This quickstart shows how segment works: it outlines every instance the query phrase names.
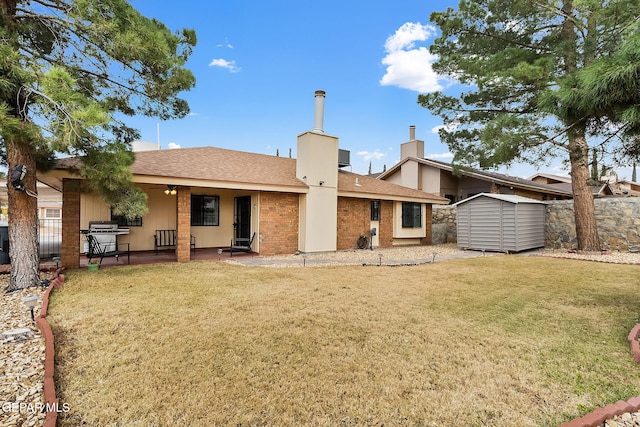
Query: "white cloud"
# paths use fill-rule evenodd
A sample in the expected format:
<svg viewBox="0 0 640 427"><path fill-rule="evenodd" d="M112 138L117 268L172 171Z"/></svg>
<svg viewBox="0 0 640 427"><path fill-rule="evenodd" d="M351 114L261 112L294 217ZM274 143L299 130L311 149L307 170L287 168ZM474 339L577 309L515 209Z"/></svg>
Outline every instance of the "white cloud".
<svg viewBox="0 0 640 427"><path fill-rule="evenodd" d="M569 173L564 165L560 164L555 166L551 169L554 175L555 174L561 176L569 177L570 176Z"/></svg>
<svg viewBox="0 0 640 427"><path fill-rule="evenodd" d="M216 47L221 48L225 48L232 49L235 47L228 41L229 40L225 38L224 42L222 43L217 44Z"/></svg>
<svg viewBox="0 0 640 427"><path fill-rule="evenodd" d="M210 62L209 66L214 67L218 67L226 69L233 73L240 72L241 68L236 66L236 64L235 60L229 61L226 60L222 58L216 58L218 59L214 59Z"/></svg>
<svg viewBox="0 0 640 427"><path fill-rule="evenodd" d="M388 37L385 43L385 50L388 52L395 52L400 50L413 49L416 41L424 41L426 40L435 34L435 27L428 25L424 25L417 23L406 22L397 30L394 35Z"/></svg>
<svg viewBox="0 0 640 427"><path fill-rule="evenodd" d="M458 125L459 124L453 123L452 124L446 125L440 125L436 126L431 129L431 133L435 134L439 134L439 130L444 129L449 132L451 132L457 129Z"/></svg>
<svg viewBox="0 0 640 427"><path fill-rule="evenodd" d="M363 157L365 161L369 161L373 159L378 160L379 160L386 156L386 154L381 152L377 149L373 152L365 151L360 151L356 154Z"/></svg>
<svg viewBox="0 0 640 427"><path fill-rule="evenodd" d="M426 158L435 159L450 159L454 157L454 155L450 152L446 152L444 153L440 153L428 154L425 156Z"/></svg>
<svg viewBox="0 0 640 427"><path fill-rule="evenodd" d="M403 88L424 93L442 90L444 85L440 82L444 79L433 71L431 65L438 57L431 54L426 47L416 47L416 42L424 42L435 34L435 27L418 23L406 22L393 35L388 37L385 43L386 56L381 61L386 67L386 72L380 81L381 85L397 86Z"/></svg>
<svg viewBox="0 0 640 427"><path fill-rule="evenodd" d="M173 142L169 142L168 147L166 148L171 149L180 149L181 147L182 146Z"/></svg>

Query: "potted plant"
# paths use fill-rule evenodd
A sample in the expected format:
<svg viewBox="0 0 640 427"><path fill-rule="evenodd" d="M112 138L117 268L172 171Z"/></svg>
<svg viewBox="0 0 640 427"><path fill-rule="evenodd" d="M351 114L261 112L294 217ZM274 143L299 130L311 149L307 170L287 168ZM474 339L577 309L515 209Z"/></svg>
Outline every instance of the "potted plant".
<svg viewBox="0 0 640 427"><path fill-rule="evenodd" d="M89 261L87 265L87 269L90 271L95 271L99 269L99 260L93 259Z"/></svg>

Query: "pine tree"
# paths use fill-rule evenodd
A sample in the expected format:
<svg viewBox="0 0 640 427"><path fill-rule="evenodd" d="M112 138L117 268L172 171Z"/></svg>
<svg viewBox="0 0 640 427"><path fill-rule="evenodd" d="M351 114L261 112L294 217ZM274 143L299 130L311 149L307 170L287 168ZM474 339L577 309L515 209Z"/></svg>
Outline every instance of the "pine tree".
<svg viewBox="0 0 640 427"><path fill-rule="evenodd" d="M38 223L36 199L27 194L35 191L35 173L50 166L56 154L78 155L83 164L79 171L93 190L98 191L114 213L133 218L147 212L145 193L130 183L133 157L129 145L140 133L114 118L139 114L167 119L185 117L189 111L188 105L178 94L193 87L195 83L194 75L184 67L196 40L194 31L185 29L174 34L158 20L143 17L125 0L86 1L82 0L50 0L46 2L25 0L0 0L0 129L1 161L11 171L26 171L20 185L14 186L8 178L9 232L11 267L9 291L39 284Z"/></svg>
<svg viewBox="0 0 640 427"><path fill-rule="evenodd" d="M433 13L429 19L440 28L441 34L431 46L430 52L438 57L433 70L464 85L461 95L450 96L440 92L420 95L417 102L444 119L445 129L440 131L441 138L454 154L454 164L490 168L522 161L534 163L547 160L563 152L570 162L578 249L590 251L600 250L596 226L593 196L589 187L589 137L596 136L611 143L619 133L624 144L634 135L640 134L640 115L637 110L640 100L640 23L637 19L640 9L640 0L622 0L614 2L598 2L569 0L551 1L464 0L454 9Z"/></svg>

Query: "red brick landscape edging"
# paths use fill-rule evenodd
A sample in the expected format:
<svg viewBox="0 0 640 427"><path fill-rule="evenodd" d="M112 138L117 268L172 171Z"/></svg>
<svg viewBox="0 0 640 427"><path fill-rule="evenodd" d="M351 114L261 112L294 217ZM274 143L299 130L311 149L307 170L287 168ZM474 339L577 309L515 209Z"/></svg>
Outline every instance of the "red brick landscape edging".
<svg viewBox="0 0 640 427"><path fill-rule="evenodd" d="M601 426L603 422L616 416L629 412L635 412L640 411L640 396L636 396L625 402L621 400L614 404L610 404L602 408L596 410L580 418L561 424L560 427L596 427ZM640 342L637 340L640 335L640 324L637 324L628 335L628 339L633 359L640 364Z"/></svg>
<svg viewBox="0 0 640 427"><path fill-rule="evenodd" d="M59 400L56 396L54 378L54 358L55 354L54 347L54 337L50 326L46 319L50 295L54 288L59 288L64 282L64 276L59 269L55 274L54 278L51 282L43 295L43 300L40 315L36 318L36 322L44 338L45 342L44 382L43 387L46 410L46 415L44 427L55 427L57 422L57 418L59 407Z"/></svg>

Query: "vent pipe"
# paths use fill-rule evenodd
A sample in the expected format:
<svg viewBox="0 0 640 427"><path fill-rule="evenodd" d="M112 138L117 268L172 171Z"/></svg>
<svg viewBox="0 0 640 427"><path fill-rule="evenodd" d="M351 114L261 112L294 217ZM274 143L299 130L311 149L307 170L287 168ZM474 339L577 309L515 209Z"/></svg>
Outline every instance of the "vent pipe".
<svg viewBox="0 0 640 427"><path fill-rule="evenodd" d="M322 90L315 90L315 104L314 123L314 127L313 131L315 132L324 133L323 127L324 113L324 101L326 92Z"/></svg>
<svg viewBox="0 0 640 427"><path fill-rule="evenodd" d="M409 128L410 135L409 137L409 141L412 141L416 139L415 135L415 131L416 129L415 125L411 125Z"/></svg>

